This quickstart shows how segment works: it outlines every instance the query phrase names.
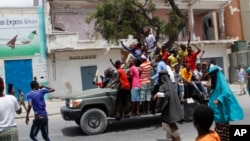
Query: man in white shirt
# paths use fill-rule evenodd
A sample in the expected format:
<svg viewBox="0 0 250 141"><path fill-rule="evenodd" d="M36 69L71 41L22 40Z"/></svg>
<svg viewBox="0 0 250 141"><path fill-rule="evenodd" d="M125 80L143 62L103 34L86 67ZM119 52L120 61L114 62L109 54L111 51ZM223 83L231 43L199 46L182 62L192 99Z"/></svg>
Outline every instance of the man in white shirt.
<svg viewBox="0 0 250 141"><path fill-rule="evenodd" d="M0 76L0 140L3 141L18 141L18 133L15 121L15 111L17 114L21 114L22 111L20 106L18 103L17 98L12 95L7 95L3 93L4 89L4 83L2 78Z"/></svg>
<svg viewBox="0 0 250 141"><path fill-rule="evenodd" d="M240 86L240 93L242 94L246 94L246 90L244 85L246 76L245 70L239 65L238 66L236 72L236 76Z"/></svg>
<svg viewBox="0 0 250 141"><path fill-rule="evenodd" d="M155 50L156 46L156 40L153 34L150 34L150 28L149 27L145 27L144 29L144 33L145 39L147 46L147 52L150 53L151 53Z"/></svg>

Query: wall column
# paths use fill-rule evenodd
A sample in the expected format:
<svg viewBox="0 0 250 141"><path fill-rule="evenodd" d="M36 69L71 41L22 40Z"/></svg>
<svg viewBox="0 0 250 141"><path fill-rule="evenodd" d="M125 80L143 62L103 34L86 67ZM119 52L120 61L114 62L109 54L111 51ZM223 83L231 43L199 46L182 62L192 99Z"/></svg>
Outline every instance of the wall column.
<svg viewBox="0 0 250 141"><path fill-rule="evenodd" d="M189 27L191 36L191 40L192 42L195 38L194 29L194 17L193 10L192 6L189 6L188 17L189 15Z"/></svg>
<svg viewBox="0 0 250 141"><path fill-rule="evenodd" d="M220 39L225 39L225 25L224 21L225 23L224 16L224 9L220 9L219 13L219 17L220 31Z"/></svg>

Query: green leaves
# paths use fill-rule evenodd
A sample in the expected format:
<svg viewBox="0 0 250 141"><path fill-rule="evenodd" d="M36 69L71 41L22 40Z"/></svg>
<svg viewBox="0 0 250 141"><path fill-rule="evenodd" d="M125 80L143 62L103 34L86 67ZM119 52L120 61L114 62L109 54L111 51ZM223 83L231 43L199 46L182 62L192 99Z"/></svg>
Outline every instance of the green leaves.
<svg viewBox="0 0 250 141"><path fill-rule="evenodd" d="M169 17L168 22L160 20L160 17L155 16L153 17L149 16L156 10L153 0L143 0L145 1L140 0L140 2L137 0L104 0L104 2L98 5L96 11L85 20L89 23L93 20L95 20L95 28L96 32L103 36L108 41L115 39L116 40L122 38L127 38L130 33L136 37L140 34L143 34L143 28L146 26L152 27L156 32L156 40L159 40L160 34L166 36L177 37L179 33L185 24L185 19L183 19L183 16L180 17L179 9L176 10L177 6L175 5L173 11L172 10L168 13ZM169 4L173 7L175 1L171 0L167 0L168 4ZM178 12L178 16L176 15L176 11Z"/></svg>
<svg viewBox="0 0 250 141"><path fill-rule="evenodd" d="M159 18L155 18L151 19L149 15L149 13L154 12L155 8L154 4L152 4L152 0L145 0L145 5L137 1L133 0L106 0L102 3L97 6L97 10L90 16L86 19L86 22L89 23L93 20L95 19L96 20L95 27L96 32L99 32L106 40L123 38L127 38L128 35L131 34L135 36L139 33L143 33L143 28L145 25L154 26L158 24L159 25L160 23Z"/></svg>

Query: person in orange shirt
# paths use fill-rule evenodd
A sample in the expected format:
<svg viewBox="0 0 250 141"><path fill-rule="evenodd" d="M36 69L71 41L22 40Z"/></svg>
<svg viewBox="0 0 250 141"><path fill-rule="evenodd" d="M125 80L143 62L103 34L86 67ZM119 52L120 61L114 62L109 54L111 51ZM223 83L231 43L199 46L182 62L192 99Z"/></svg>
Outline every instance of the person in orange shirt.
<svg viewBox="0 0 250 141"><path fill-rule="evenodd" d="M210 128L213 122L214 118L214 113L212 109L206 105L200 105L194 110L193 115L193 124L196 129L198 133L198 136L197 136L195 141L221 141L221 140L217 132L213 130L210 130Z"/></svg>
<svg viewBox="0 0 250 141"><path fill-rule="evenodd" d="M117 120L121 119L121 118L124 114L124 108L126 108L130 93L130 84L125 71L121 68L121 61L117 60L114 65L117 70L117 81L121 82L120 83L120 87L117 92L116 107L116 112L115 117Z"/></svg>
<svg viewBox="0 0 250 141"><path fill-rule="evenodd" d="M194 103L193 98L192 100L193 84L191 78L192 80L192 72L190 66L191 65L187 63L186 65L185 63L185 67L181 70L181 77L183 81L184 85L184 97L182 98L187 99L187 103Z"/></svg>

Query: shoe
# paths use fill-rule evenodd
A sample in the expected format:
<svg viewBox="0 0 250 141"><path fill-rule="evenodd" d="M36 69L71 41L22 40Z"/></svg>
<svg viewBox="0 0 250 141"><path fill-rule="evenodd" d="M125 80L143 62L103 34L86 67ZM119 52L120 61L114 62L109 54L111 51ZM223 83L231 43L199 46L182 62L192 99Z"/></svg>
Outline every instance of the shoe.
<svg viewBox="0 0 250 141"><path fill-rule="evenodd" d="M190 104L191 103L190 98L187 98L187 103Z"/></svg>
<svg viewBox="0 0 250 141"><path fill-rule="evenodd" d="M138 112L134 115L136 116L140 116L140 113Z"/></svg>
<svg viewBox="0 0 250 141"><path fill-rule="evenodd" d="M190 98L190 103L195 103L193 99L194 98Z"/></svg>
<svg viewBox="0 0 250 141"><path fill-rule="evenodd" d="M177 123L182 124L183 124L184 120L184 119L179 120L181 121L177 121Z"/></svg>
<svg viewBox="0 0 250 141"><path fill-rule="evenodd" d="M245 92L244 90L243 95L246 94L246 90Z"/></svg>
<svg viewBox="0 0 250 141"><path fill-rule="evenodd" d="M125 113L124 118L128 118L132 116L132 114L130 113L127 114L126 115Z"/></svg>

